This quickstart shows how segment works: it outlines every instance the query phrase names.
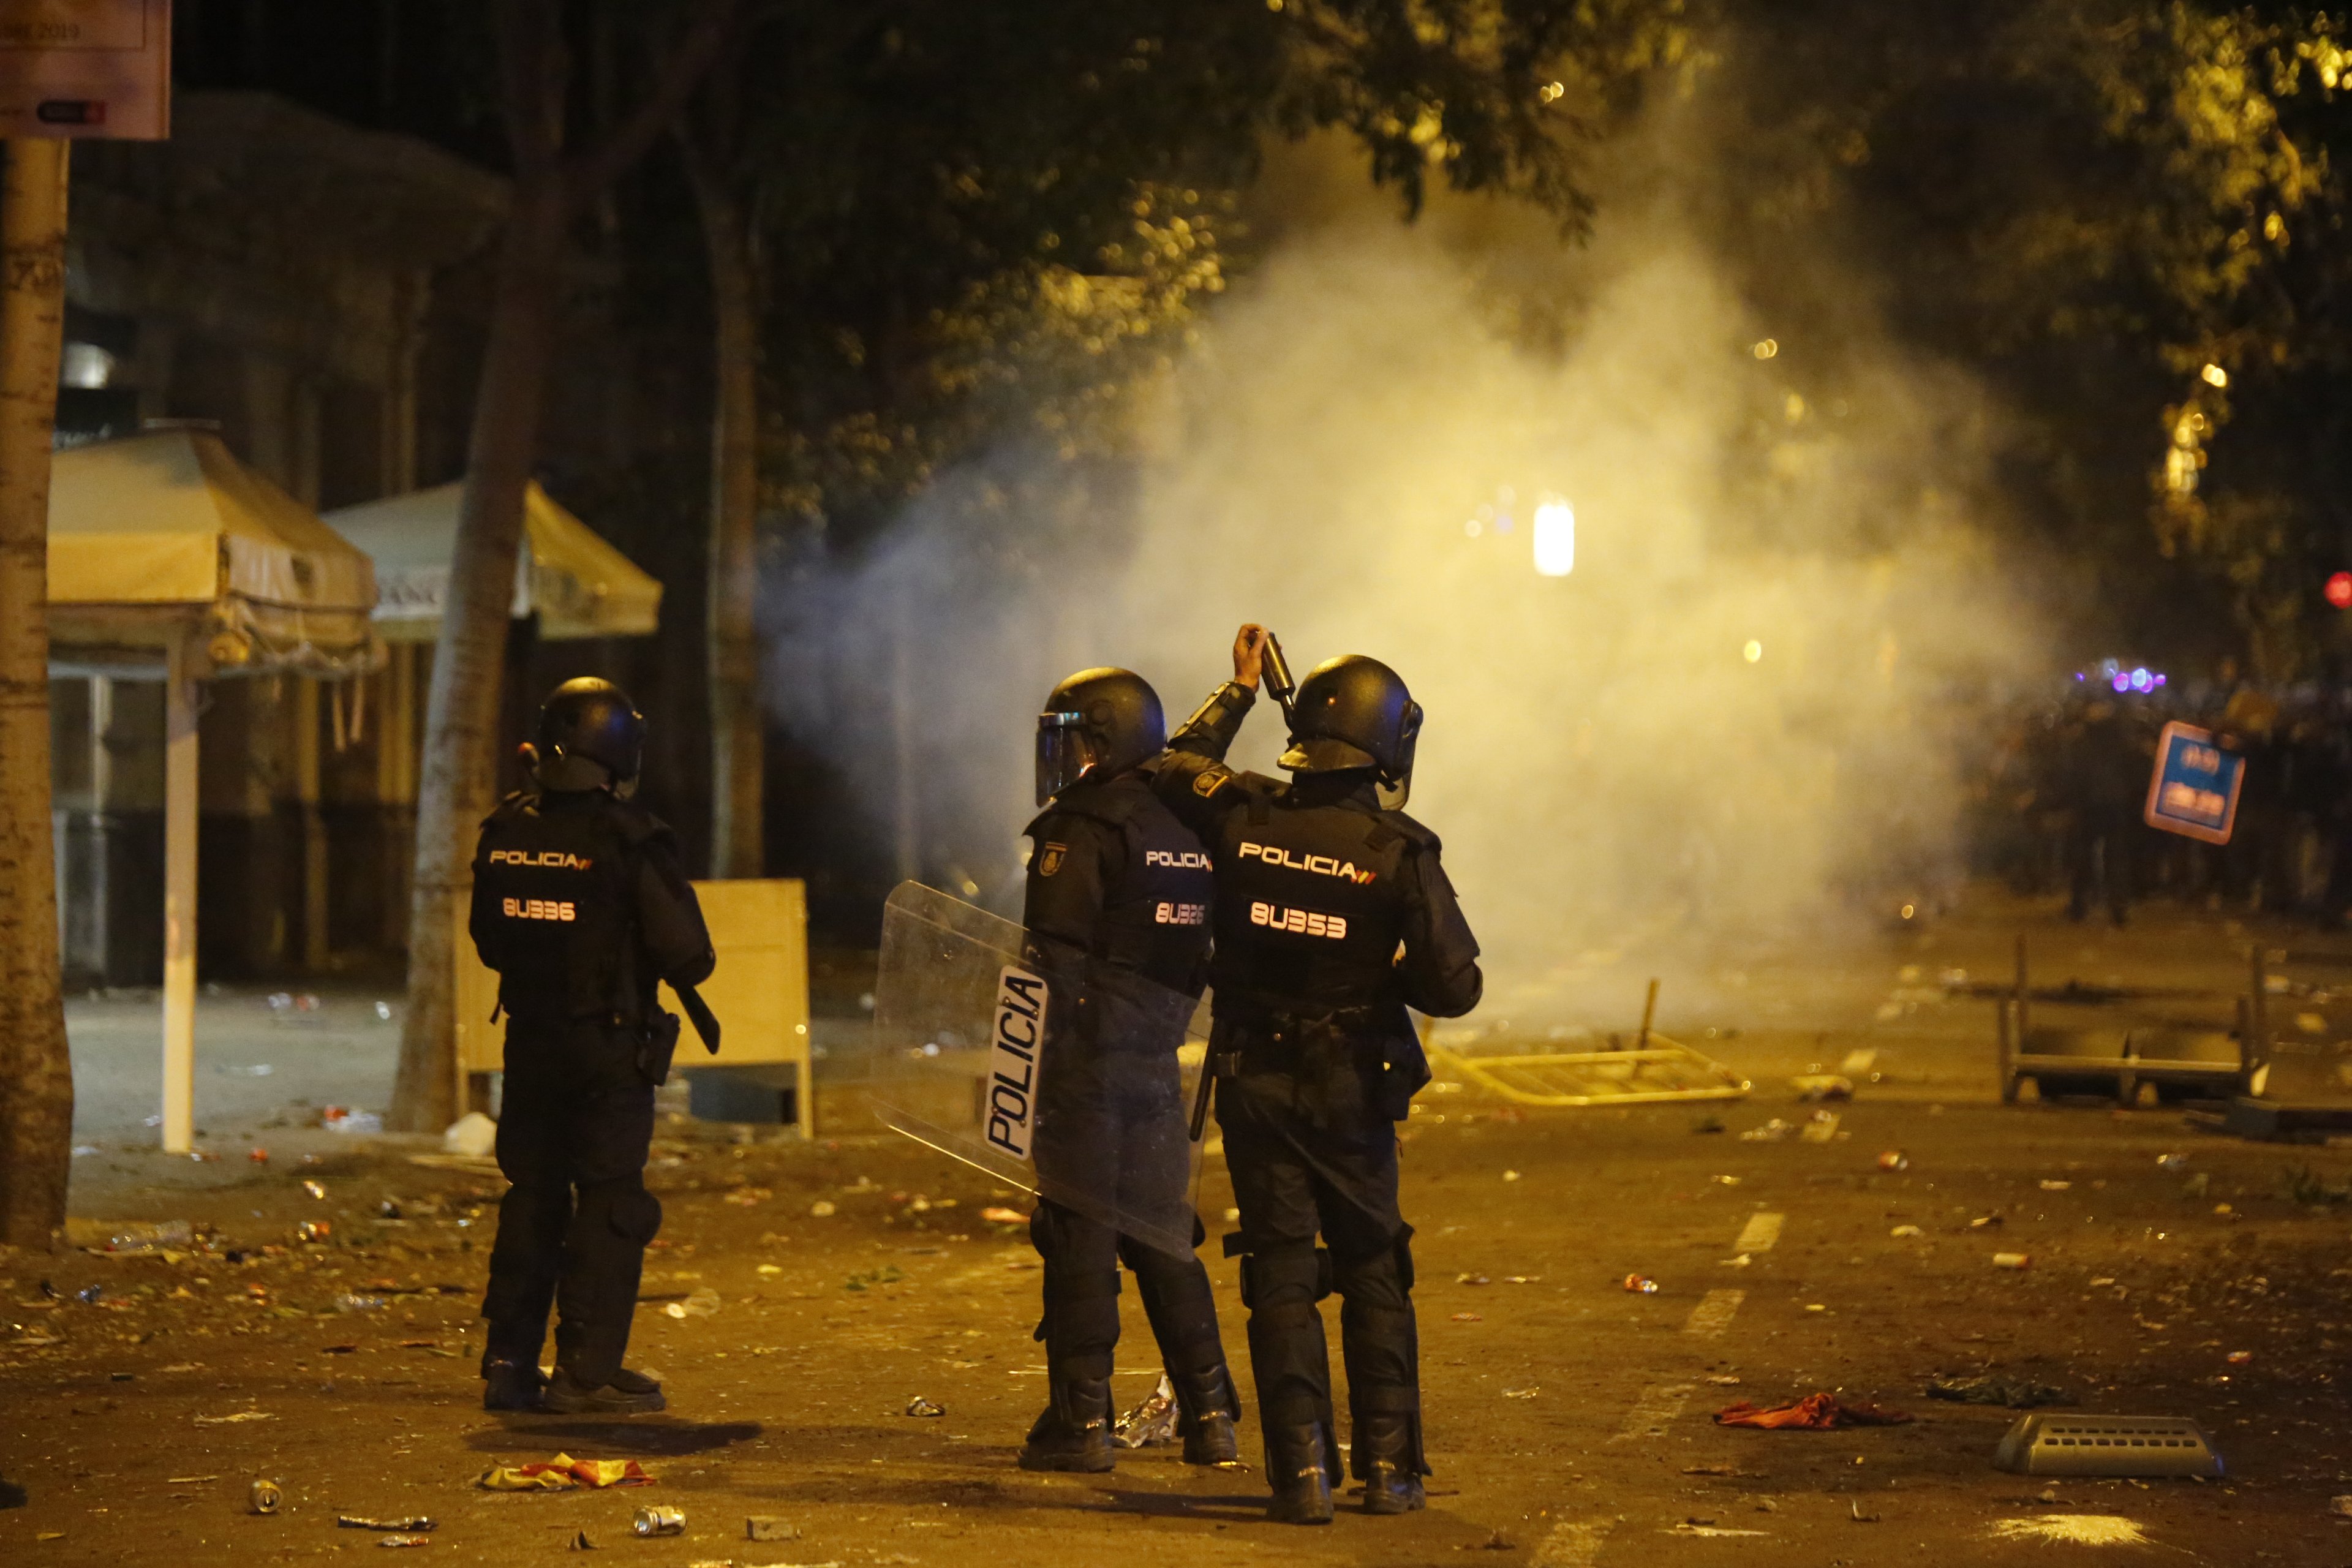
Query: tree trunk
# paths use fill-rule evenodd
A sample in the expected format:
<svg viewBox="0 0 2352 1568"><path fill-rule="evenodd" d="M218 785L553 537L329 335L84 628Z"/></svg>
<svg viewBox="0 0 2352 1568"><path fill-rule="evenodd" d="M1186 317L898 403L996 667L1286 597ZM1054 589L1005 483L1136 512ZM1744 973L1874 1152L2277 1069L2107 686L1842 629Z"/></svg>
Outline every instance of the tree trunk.
<svg viewBox="0 0 2352 1568"><path fill-rule="evenodd" d="M561 183L551 177L518 189L500 252L496 294L468 445L468 468L428 699L410 919L407 1004L390 1126L406 1131L436 1131L457 1117L460 1099L453 1054L454 950L460 895L469 888L473 830L492 805L503 662L529 479L536 454L566 216Z"/></svg>
<svg viewBox="0 0 2352 1568"><path fill-rule="evenodd" d="M5 247L5 278L0 278L0 1244L47 1250L65 1217L75 1093L62 1007L52 821L46 552L52 435L62 333L69 142L22 139L7 142L5 185L0 185L0 247Z"/></svg>
<svg viewBox="0 0 2352 1568"><path fill-rule="evenodd" d="M711 874L719 878L756 878L763 875L763 718L759 691L759 652L755 630L759 319L754 267L743 213L721 174L706 167L689 148L688 157L709 257L715 323L711 515L709 551L708 651L712 713L713 779Z"/></svg>

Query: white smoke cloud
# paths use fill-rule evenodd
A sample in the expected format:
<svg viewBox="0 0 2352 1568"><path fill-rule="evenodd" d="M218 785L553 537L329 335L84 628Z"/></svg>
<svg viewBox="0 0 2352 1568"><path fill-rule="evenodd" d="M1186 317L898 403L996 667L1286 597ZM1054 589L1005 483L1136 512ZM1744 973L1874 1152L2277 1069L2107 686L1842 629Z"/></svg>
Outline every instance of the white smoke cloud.
<svg viewBox="0 0 2352 1568"><path fill-rule="evenodd" d="M1428 710L1412 809L1444 837L1446 863L1489 955L1489 1013L1533 1023L1624 1017L1638 995L1582 994L1581 982L1619 953L1693 968L1741 944L1875 915L1951 879L1958 799L1953 702L2033 667L2039 647L1965 498L1983 493L1986 410L1966 378L1910 358L1872 321L1858 289L1823 269L1807 330L1836 341L1758 346L1777 330L1742 298L1733 267L1664 188L1607 206L1583 250L1485 204L1454 203L1412 227L1368 191L1292 228L1211 316L1157 408L1134 481L1047 527L996 505L1035 476L1020 454L1003 454L937 486L859 572L829 584L801 643L780 646L775 689L810 692L811 637L827 648L828 735L889 832L907 773L923 873L1017 900L1017 833L1028 812L1030 723L1055 679L1092 663L1134 667L1156 683L1175 723L1226 671L1226 647L1242 619L1274 626L1299 674L1325 657L1367 652L1396 668ZM1530 542L1534 508L1550 497L1574 509L1574 573L1539 576ZM1281 726L1270 702L1253 714L1235 761L1270 768Z"/></svg>

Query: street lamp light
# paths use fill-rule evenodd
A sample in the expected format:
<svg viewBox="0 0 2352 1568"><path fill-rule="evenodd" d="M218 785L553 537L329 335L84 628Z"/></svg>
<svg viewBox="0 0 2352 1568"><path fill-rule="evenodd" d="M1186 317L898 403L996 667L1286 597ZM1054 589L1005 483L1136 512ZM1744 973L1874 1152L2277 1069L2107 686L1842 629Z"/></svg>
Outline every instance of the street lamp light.
<svg viewBox="0 0 2352 1568"><path fill-rule="evenodd" d="M1573 573L1575 563L1575 521L1572 508L1567 500L1557 497L1545 497L1536 508L1533 521L1533 557L1536 572L1547 577L1564 577Z"/></svg>

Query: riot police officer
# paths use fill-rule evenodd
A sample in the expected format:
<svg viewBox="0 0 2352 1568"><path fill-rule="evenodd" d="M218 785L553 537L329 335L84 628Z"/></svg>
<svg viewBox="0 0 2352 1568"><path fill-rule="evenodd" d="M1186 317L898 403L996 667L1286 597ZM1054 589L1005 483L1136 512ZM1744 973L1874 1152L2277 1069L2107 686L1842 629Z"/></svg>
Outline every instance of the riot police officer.
<svg viewBox="0 0 2352 1568"><path fill-rule="evenodd" d="M650 1413L666 1407L658 1384L623 1367L646 1247L658 1230L662 1208L642 1182L654 1121L654 1090L667 1077L679 1021L657 1005L656 980L688 988L707 978L715 963L711 942L668 827L632 800L644 742L644 721L619 687L583 678L558 686L540 711L535 746L524 747L534 786L508 797L483 824L474 861L469 931L484 963L499 974L499 1004L508 1019L497 1160L511 1185L501 1203L482 1314L488 1323L483 1366L486 1408L608 1414ZM559 1311L554 1376L543 1385L538 1365L551 1306Z"/></svg>
<svg viewBox="0 0 2352 1568"><path fill-rule="evenodd" d="M1220 1125L1241 1219L1225 1248L1239 1257L1275 1521L1328 1523L1337 1468L1328 1351L1318 1301L1337 1289L1352 1426L1351 1470L1366 1485L1366 1512L1391 1515L1424 1505L1410 1226L1400 1215L1395 1125L1430 1074L1406 1007L1444 1017L1467 1013L1482 994L1476 944L1440 863L1438 837L1397 808L1408 790L1423 712L1391 668L1368 657L1346 656L1318 666L1295 691L1284 783L1223 766L1223 736L1188 724L1153 770L1155 792L1206 842L1215 870L1213 1065ZM1244 710L1255 697L1247 682L1223 689L1212 706Z"/></svg>
<svg viewBox="0 0 2352 1568"><path fill-rule="evenodd" d="M1186 1462L1208 1465L1234 1460L1239 1403L1223 1354L1207 1270L1190 1250L1179 1256L1128 1233L1116 1223L1123 1202L1201 1234L1185 1190L1190 1152L1175 1053L1191 1007L1205 982L1212 889L1208 859L1198 839L1161 805L1138 769L1165 745L1163 710L1151 686L1131 671L1105 668L1080 671L1056 685L1038 720L1037 797L1045 809L1025 830L1033 841L1024 915L1033 960L1054 980L1055 997L1040 1060L1040 1100L1034 1157L1043 1191L1030 1230L1044 1264L1042 1339L1047 1349L1049 1399L1018 1457L1025 1469L1100 1471L1111 1469L1109 1374L1119 1328L1120 1261L1132 1270L1177 1400ZM1211 723L1198 743L1223 752L1218 730ZM1087 1213L1062 1200L1099 1194Z"/></svg>

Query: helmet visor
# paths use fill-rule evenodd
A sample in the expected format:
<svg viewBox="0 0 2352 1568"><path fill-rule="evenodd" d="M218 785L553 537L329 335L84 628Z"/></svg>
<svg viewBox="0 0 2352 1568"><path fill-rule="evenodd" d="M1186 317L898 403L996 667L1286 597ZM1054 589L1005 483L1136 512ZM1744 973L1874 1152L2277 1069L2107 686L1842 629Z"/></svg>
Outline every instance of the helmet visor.
<svg viewBox="0 0 2352 1568"><path fill-rule="evenodd" d="M1082 731L1086 717L1080 712L1048 710L1038 715L1036 737L1036 804L1041 806L1075 783L1086 773L1093 762Z"/></svg>

